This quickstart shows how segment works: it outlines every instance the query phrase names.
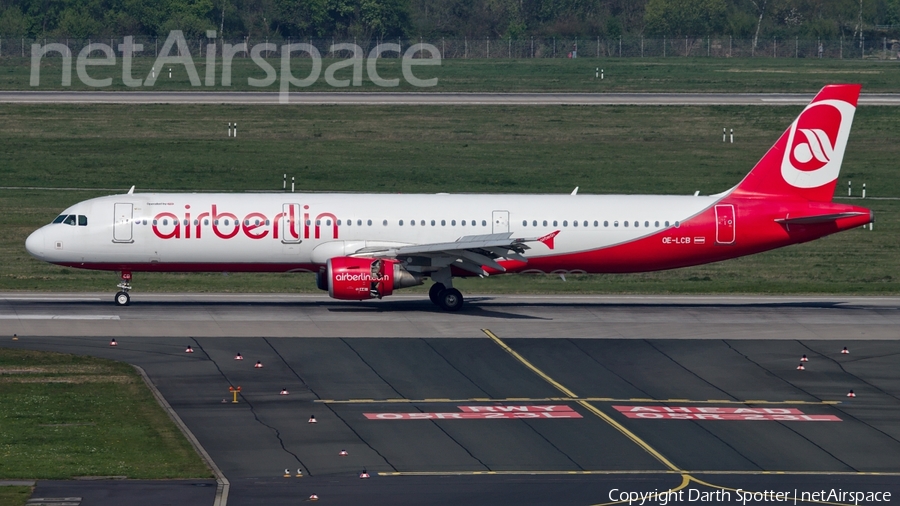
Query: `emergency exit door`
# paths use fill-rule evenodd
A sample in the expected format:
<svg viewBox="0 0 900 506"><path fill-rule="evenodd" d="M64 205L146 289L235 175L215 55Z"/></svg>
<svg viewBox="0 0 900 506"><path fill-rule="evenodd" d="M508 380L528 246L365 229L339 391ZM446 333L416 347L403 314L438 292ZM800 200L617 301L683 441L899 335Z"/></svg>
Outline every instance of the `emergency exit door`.
<svg viewBox="0 0 900 506"><path fill-rule="evenodd" d="M733 244L735 241L735 213L733 204L720 204L715 206L716 218L716 244Z"/></svg>
<svg viewBox="0 0 900 506"><path fill-rule="evenodd" d="M505 233L509 232L509 211L493 211L492 216L492 233Z"/></svg>
<svg viewBox="0 0 900 506"><path fill-rule="evenodd" d="M128 243L133 242L133 204L129 203L114 203L114 235L113 242L122 243Z"/></svg>

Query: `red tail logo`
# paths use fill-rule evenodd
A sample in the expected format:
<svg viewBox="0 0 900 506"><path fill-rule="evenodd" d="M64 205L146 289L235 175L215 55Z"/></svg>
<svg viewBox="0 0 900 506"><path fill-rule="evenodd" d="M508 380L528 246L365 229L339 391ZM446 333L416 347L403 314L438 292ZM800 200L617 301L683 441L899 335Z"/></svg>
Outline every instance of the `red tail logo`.
<svg viewBox="0 0 900 506"><path fill-rule="evenodd" d="M540 242L546 245L550 250L554 249L554 239L561 231L557 230L553 232L537 239Z"/></svg>
<svg viewBox="0 0 900 506"><path fill-rule="evenodd" d="M839 174L855 111L860 89L860 85L829 85L822 89L748 175L737 187L737 192L758 193L773 195L790 195L821 202L831 201Z"/></svg>

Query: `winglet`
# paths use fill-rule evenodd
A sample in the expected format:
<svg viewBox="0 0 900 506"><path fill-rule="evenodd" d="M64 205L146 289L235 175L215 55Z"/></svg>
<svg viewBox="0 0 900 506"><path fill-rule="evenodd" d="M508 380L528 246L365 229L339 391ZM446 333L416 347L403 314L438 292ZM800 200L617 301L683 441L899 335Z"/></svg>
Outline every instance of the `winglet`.
<svg viewBox="0 0 900 506"><path fill-rule="evenodd" d="M129 190L127 194L131 195L132 194L133 194L135 188L134 184Z"/></svg>
<svg viewBox="0 0 900 506"><path fill-rule="evenodd" d="M540 242L546 245L550 250L554 249L554 240L557 235L561 231L557 230L553 232L537 239Z"/></svg>

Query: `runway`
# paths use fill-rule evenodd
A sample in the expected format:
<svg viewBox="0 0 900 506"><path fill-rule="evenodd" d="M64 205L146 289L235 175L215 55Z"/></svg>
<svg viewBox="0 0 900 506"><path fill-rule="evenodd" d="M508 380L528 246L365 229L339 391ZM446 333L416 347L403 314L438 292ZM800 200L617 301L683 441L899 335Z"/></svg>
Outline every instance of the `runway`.
<svg viewBox="0 0 900 506"><path fill-rule="evenodd" d="M466 294L467 305L461 313L448 313L435 308L424 295L396 295L379 301L351 302L333 300L322 294L158 294L133 291L132 306L118 307L112 304L112 293L66 294L0 293L0 322L9 334L50 336L235 337L353 337L480 338L482 327L523 338L536 337L653 339L663 337L673 339L828 339L900 339L900 297L802 297L590 296L507 296Z"/></svg>
<svg viewBox="0 0 900 506"><path fill-rule="evenodd" d="M624 491L682 490L685 504L689 493L732 494L709 503L738 503L737 490L782 492L791 496L826 489L900 494L900 340L900 298L825 297L470 297L471 304L461 314L436 313L424 296L365 304L336 302L309 296L253 295L136 295L130 308L113 308L111 297L94 294L18 294L0 293L1 345L96 355L140 365L231 482L228 504L293 504L313 493L332 504L610 504ZM84 484L45 482L47 493L88 495ZM230 385L242 385L239 404L222 403ZM65 318L91 316L119 316L119 320ZM13 325L22 330L14 342L9 336ZM801 355L809 357L803 370L797 369ZM366 481L357 477L364 468L372 477ZM109 347L110 334L119 346Z"/></svg>
<svg viewBox="0 0 900 506"><path fill-rule="evenodd" d="M688 105L806 105L815 94L672 93L452 93L430 92L291 92L285 102L277 92L225 92L191 91L179 92L147 91L109 92L97 91L1 91L0 103L15 104L215 104L238 105L278 105L284 103L303 105ZM859 105L900 106L900 94L862 94L859 99Z"/></svg>

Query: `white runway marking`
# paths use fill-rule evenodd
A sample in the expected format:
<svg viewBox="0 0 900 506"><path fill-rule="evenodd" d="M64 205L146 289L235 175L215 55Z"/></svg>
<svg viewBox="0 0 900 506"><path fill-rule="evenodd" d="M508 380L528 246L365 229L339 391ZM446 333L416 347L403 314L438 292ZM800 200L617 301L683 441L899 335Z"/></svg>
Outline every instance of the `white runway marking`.
<svg viewBox="0 0 900 506"><path fill-rule="evenodd" d="M0 320L120 320L119 315L24 315L4 314L0 316Z"/></svg>

